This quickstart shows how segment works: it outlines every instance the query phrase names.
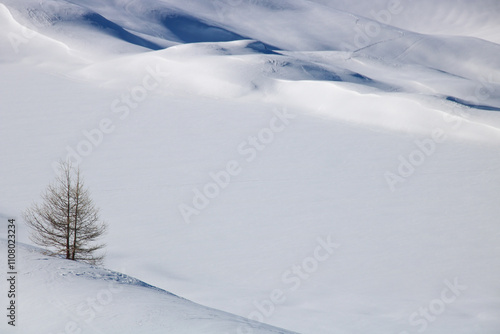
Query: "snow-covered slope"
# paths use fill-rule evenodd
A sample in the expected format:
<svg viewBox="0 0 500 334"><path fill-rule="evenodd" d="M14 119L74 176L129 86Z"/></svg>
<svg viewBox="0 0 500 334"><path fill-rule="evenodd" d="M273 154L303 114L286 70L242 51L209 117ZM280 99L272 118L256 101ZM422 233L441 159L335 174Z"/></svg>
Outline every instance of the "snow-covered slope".
<svg viewBox="0 0 500 334"><path fill-rule="evenodd" d="M461 36L471 36L487 40L498 44L500 40L500 22L497 17L500 10L500 3L495 0L481 0L477 1L457 0L440 0L438 5L434 0L422 0L418 1L408 0L397 0L387 1L383 0L363 1L335 0L311 0L317 3L373 19L378 20L396 27L420 33Z"/></svg>
<svg viewBox="0 0 500 334"><path fill-rule="evenodd" d="M17 313L18 317L15 330L24 334L37 333L156 333L233 333L242 332L285 334L292 333L199 305L147 284L139 280L120 273L75 262L43 255L42 250L21 244L17 244L17 252L18 270L20 274L17 278ZM10 332L13 328L1 323L2 333ZM10 290L5 279L0 286L4 292ZM0 242L1 249L7 249L7 241L3 239Z"/></svg>
<svg viewBox="0 0 500 334"><path fill-rule="evenodd" d="M20 241L29 242L20 214L54 177L53 163L67 157L79 163L104 219L109 223L107 268L122 272L204 305L305 334L358 333L428 333L496 334L500 331L499 238L497 195L500 184L498 146L500 142L500 47L496 36L499 10L496 1L392 1L339 1L195 0L131 1L0 0L0 157L0 211L2 219L18 218ZM36 276L39 255L34 254L23 270ZM42 295L19 286L24 299L38 303ZM156 290L141 288L155 299L179 300ZM34 329L43 320L26 316L22 322ZM148 308L141 316L150 314L161 325L163 315ZM127 296L119 303L126 310L134 309ZM129 322L138 323L142 318L129 314ZM97 292L108 282L95 280ZM391 13L387 21L380 13Z"/></svg>

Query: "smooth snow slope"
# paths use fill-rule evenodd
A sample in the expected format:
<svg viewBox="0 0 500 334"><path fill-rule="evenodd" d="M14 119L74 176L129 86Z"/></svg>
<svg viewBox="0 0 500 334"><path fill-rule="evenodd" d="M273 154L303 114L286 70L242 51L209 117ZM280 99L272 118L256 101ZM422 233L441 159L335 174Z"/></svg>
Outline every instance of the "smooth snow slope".
<svg viewBox="0 0 500 334"><path fill-rule="evenodd" d="M500 183L498 147L500 140L500 46L473 27L495 32L497 22L498 6L486 1L471 11L472 2L462 2L451 10L452 1L428 2L419 11L441 13L424 24L411 2L402 2L403 11L386 25L365 14L371 10L388 10L388 3L331 1L328 7L318 1L130 1L64 1L0 0L0 104L0 153L5 162L0 165L0 212L3 218L18 218L20 241L28 242L28 234L19 216L55 176L52 164L65 156L79 162L103 218L109 223L107 267L133 276L195 302L305 334L358 333L469 333L496 334L500 331L499 235L497 195ZM445 22L468 22L465 28L443 35L451 27ZM34 328L41 320L34 316L25 321ZM36 303L40 296L30 290L25 295Z"/></svg>
<svg viewBox="0 0 500 334"><path fill-rule="evenodd" d="M44 255L41 249L18 244L17 251L17 260L19 264L17 307L17 325L14 330L23 334L38 333L152 333L236 333L250 330L255 333L282 334L293 333L257 323L223 312L201 306L123 274L79 263ZM1 323L2 333L11 332L13 328ZM2 250L7 249L7 241L1 238L0 244ZM9 289L3 279L1 285L3 292Z"/></svg>
<svg viewBox="0 0 500 334"><path fill-rule="evenodd" d="M398 0L386 1L382 0L364 1L334 0L311 0L324 5L366 17L387 22L396 27L420 33L478 37L498 44L500 40L500 22L497 17L500 10L500 2L493 0L468 1L464 0L439 0L439 6L432 0L422 0L418 1L408 0ZM402 8L396 15L387 15L387 10L393 8Z"/></svg>
<svg viewBox="0 0 500 334"><path fill-rule="evenodd" d="M161 1L149 3L134 1L115 1L101 5L101 1L71 2L38 2L33 0L17 1L5 0L17 20L82 52L91 59L97 55L104 57L110 53L125 53L155 50L178 43L230 41L244 38L257 40L271 47L282 49L286 55L302 59L301 64L283 57L273 63L278 70L293 63L300 67L303 79L329 80L344 69L350 70L368 81L373 80L386 84L385 90L408 90L422 94L457 98L466 104L474 104L478 87L486 86L489 92L499 89L500 59L496 56L500 51L498 44L465 35L449 36L438 34L422 34L404 30L385 24L402 15L414 12L413 5L405 4L380 6L380 10L389 13L390 19L384 20L377 16L360 16L307 1L297 0L290 2L248 1L237 1L237 5L231 1L213 3L198 1ZM498 6L488 3L479 6L482 12L494 16L500 13ZM500 109L500 100L493 94L488 94L488 105ZM467 9L463 3L457 16L461 18ZM452 6L446 0L439 8L444 10ZM404 79L402 84L400 77L405 74L411 76L413 80ZM416 16L413 20L406 18L405 22L420 21ZM472 20L479 20L480 15L474 15ZM433 22L442 22L438 16ZM302 53L308 51L306 58Z"/></svg>

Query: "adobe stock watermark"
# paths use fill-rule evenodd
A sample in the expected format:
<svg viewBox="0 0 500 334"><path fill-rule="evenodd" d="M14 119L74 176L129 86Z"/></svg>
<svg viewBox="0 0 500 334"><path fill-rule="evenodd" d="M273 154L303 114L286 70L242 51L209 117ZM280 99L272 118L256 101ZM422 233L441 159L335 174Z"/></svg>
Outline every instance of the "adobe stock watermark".
<svg viewBox="0 0 500 334"><path fill-rule="evenodd" d="M458 278L454 278L453 283L449 280L444 281L445 288L441 292L440 297L432 300L426 305L421 307L409 316L409 324L413 327L418 327L416 332L423 333L428 328L431 323L437 320L439 316L445 312L448 306L457 300L467 288L468 287L459 283ZM411 334L407 331L403 331L398 334Z"/></svg>
<svg viewBox="0 0 500 334"><path fill-rule="evenodd" d="M56 20L56 16L52 13L58 13L61 9L56 2L44 2L40 3L41 9L31 9L32 12L37 14L30 16L30 20L24 20L24 25L19 22L20 28L20 32L8 31L7 36L12 49L17 55L20 52L22 47L27 45L36 37L42 36L39 30L51 24L50 22ZM43 20L36 19L41 16ZM12 17L12 13L9 10L9 12Z"/></svg>
<svg viewBox="0 0 500 334"><path fill-rule="evenodd" d="M413 151L406 155L399 155L398 160L398 167L393 171L385 171L384 177L392 193L395 191L398 184L405 183L416 171L418 167L423 165L427 159L433 155L437 150L438 146L443 143L448 139L451 132L456 132L469 117L466 111L468 107L455 105L451 113L445 113L443 116L444 126L433 129L430 137L420 140L415 140L414 143L416 147ZM468 101L478 104L483 103L491 97L495 92L493 76L490 74L487 81L484 77L479 78L479 84L474 91L475 96L466 97Z"/></svg>
<svg viewBox="0 0 500 334"><path fill-rule="evenodd" d="M389 0L385 9L377 10L371 10L369 17L374 21L369 21L362 25L361 26L356 23L354 30L356 34L353 39L354 45L344 42L340 46L341 50L346 51L355 51L366 47L373 43L373 39L380 35L382 28L380 24L389 25L392 21L394 16L401 14L404 9L400 0Z"/></svg>
<svg viewBox="0 0 500 334"><path fill-rule="evenodd" d="M267 127L261 129L254 135L250 136L239 144L236 149L239 155L243 160L231 160L226 163L223 169L209 173L210 181L206 182L203 186L192 188L193 196L190 204L182 203L178 205L178 209L185 223L191 223L192 216L198 216L203 210L207 208L211 201L215 199L220 195L222 190L226 189L230 184L232 179L242 173L244 168L244 164L253 162L263 150L273 143L277 135L285 130L296 116L285 109L275 109Z"/></svg>
<svg viewBox="0 0 500 334"><path fill-rule="evenodd" d="M13 32L12 31L7 34L8 39L13 50L16 54L20 53L21 46L24 45L28 44L31 40L40 35L37 31L24 26L21 27L21 33Z"/></svg>
<svg viewBox="0 0 500 334"><path fill-rule="evenodd" d="M52 301L52 304L68 316L71 320L67 321L62 330L51 334L80 334L84 332L84 329L88 329L95 333L104 333L92 325L93 320L108 307L114 300L115 296L123 291L123 287L114 281L109 281L107 288L101 289L94 295L79 303L76 309L76 313L70 312L65 305L64 305L59 301Z"/></svg>
<svg viewBox="0 0 500 334"><path fill-rule="evenodd" d="M16 240L17 232L16 223L15 219L8 219L7 224L7 252L6 256L7 260L6 262L7 266L6 278L8 289L5 295L8 297L7 318L7 324L14 327L16 326L17 316L17 311L18 307L17 300L18 291L17 288L18 276L16 258Z"/></svg>
<svg viewBox="0 0 500 334"><path fill-rule="evenodd" d="M163 71L158 64L154 68L148 65L145 69L146 74L143 77L140 83L132 87L111 102L110 107L111 112L117 116L118 120L107 117L101 119L94 128L88 129L82 131L83 138L74 146L66 145L66 155L63 161L69 161L76 166L82 163L85 157L90 156L96 148L101 145L105 137L113 133L118 125L119 121L124 121L130 116L131 112L139 108L140 104L154 91L158 89L169 75L170 73ZM55 160L52 164L53 171L57 172L59 167L59 162Z"/></svg>
<svg viewBox="0 0 500 334"><path fill-rule="evenodd" d="M247 318L257 322L263 323L274 315L278 306L286 302L287 298L294 292L298 290L302 285L306 281L319 270L321 264L324 263L332 257L334 253L341 245L333 241L331 234L325 238L319 236L316 240L317 244L310 256L305 257L299 264L295 264L284 271L281 275L281 282L283 286L270 291L267 298L253 301L254 310L248 314ZM236 334L252 334L254 331L252 324L242 324L236 329Z"/></svg>
<svg viewBox="0 0 500 334"><path fill-rule="evenodd" d="M257 4L259 0L212 0L210 2L214 8L218 17L220 23L224 23L228 15L230 10L240 6L244 3L247 4Z"/></svg>

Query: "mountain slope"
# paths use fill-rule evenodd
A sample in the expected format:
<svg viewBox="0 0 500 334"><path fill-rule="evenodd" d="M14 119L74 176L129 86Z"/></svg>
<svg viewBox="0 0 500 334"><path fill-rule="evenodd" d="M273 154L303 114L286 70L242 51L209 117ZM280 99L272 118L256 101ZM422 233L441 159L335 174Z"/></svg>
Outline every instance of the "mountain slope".
<svg viewBox="0 0 500 334"><path fill-rule="evenodd" d="M450 11L453 1L423 2L424 21L410 2L402 1L403 12L391 23L378 22L368 13L388 9L386 2L306 1L178 1L66 1L0 0L0 92L1 96L0 149L0 210L2 219L18 218L20 241L30 240L20 215L54 177L53 164L67 157L78 163L110 229L106 267L130 275L198 303L305 334L358 333L414 333L425 327L426 333L497 334L500 327L498 215L500 116L499 44L483 39L476 29L458 29L453 36L440 34L453 21L494 32L496 14L497 8L491 1L464 16L473 2L462 2ZM128 297L119 301L133 325L151 315L151 326L163 326L171 306L176 316L183 317L174 307L174 297L142 287L163 312L150 308L134 317ZM29 301L46 297L32 287L23 293ZM33 315L28 324L34 328L43 320ZM61 296L70 293L63 278ZM104 289L106 282L99 281L94 289ZM93 331L107 325L103 319ZM182 332L187 320L175 330Z"/></svg>
<svg viewBox="0 0 500 334"><path fill-rule="evenodd" d="M441 97L452 97L467 104L479 104L476 97L478 88L486 85L489 92L500 89L498 83L500 60L496 56L500 51L500 45L476 38L465 36L426 35L404 30L376 21L377 16L367 17L300 0L295 0L281 6L268 6L266 2L242 3L220 7L198 1L183 2L161 1L146 5L136 1L117 1L104 5L99 2L92 1L84 3L66 1L50 2L38 2L33 0L13 1L4 1L11 9L14 19L43 34L61 41L89 57L93 54L130 53L161 49L178 43L217 42L252 39L262 42L269 48L280 49L288 56L274 62L278 64L294 64L302 70L303 76L287 77L296 79L331 80L339 76L343 69L349 69L362 78L369 84L374 80L386 84L376 86L383 89L407 91ZM500 102L496 96L488 94L488 106L500 109ZM402 15L409 5L401 3L390 17ZM413 85L409 86L407 78L400 80L401 73L411 73ZM300 26L293 23L299 20L304 21ZM336 33L325 34L325 30ZM441 57L433 57L437 52Z"/></svg>
<svg viewBox="0 0 500 334"><path fill-rule="evenodd" d="M250 330L254 333L293 334L290 332L254 322L223 312L201 306L123 274L84 264L44 255L40 249L18 243L17 248L18 275L17 320L15 329L24 333L61 333L65 332L110 333L236 333ZM1 250L7 249L6 239L0 239ZM1 323L2 333L9 329L7 324ZM3 291L9 290L3 279L1 287Z"/></svg>

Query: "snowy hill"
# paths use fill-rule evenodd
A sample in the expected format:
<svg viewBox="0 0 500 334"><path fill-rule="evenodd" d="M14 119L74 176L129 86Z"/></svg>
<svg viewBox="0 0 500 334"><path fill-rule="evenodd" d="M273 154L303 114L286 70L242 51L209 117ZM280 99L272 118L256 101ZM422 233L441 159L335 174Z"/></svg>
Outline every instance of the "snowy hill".
<svg viewBox="0 0 500 334"><path fill-rule="evenodd" d="M498 193L500 182L500 50L498 1L369 1L171 0L139 1L0 0L0 157L0 218L17 220L19 241L30 243L20 214L55 176L53 166L59 159L69 158L80 165L93 197L109 227L106 267L114 272L55 259L43 260L41 254L20 246L25 258L19 289L23 301L18 320L28 330L64 331L60 322L45 322L54 306L37 287L43 280L70 310L115 280L127 292L116 296L118 304L104 310L86 332L109 333L106 327L123 323L122 331L151 333L173 322L172 333L204 333L227 331L244 319L190 303L163 290L209 307L304 334L365 333L498 334L500 322ZM159 288L147 287L114 271L130 275ZM154 304L136 313L135 302ZM38 305L47 306L47 312L37 316ZM74 295L73 280L84 287ZM86 322L68 315L62 321ZM6 229L0 229L0 238L6 238Z"/></svg>
<svg viewBox="0 0 500 334"><path fill-rule="evenodd" d="M223 312L201 306L123 274L75 262L44 255L40 249L18 244L19 280L18 286L21 291L17 301L19 318L16 324L23 333L142 333L235 333L242 332L286 334L290 332L254 322ZM0 240L1 249L6 248L7 240ZM6 285L3 281L1 287L5 289ZM2 323L3 333L6 326Z"/></svg>

